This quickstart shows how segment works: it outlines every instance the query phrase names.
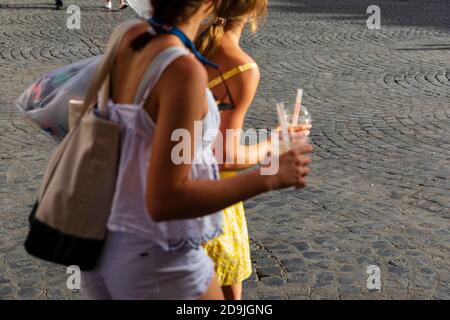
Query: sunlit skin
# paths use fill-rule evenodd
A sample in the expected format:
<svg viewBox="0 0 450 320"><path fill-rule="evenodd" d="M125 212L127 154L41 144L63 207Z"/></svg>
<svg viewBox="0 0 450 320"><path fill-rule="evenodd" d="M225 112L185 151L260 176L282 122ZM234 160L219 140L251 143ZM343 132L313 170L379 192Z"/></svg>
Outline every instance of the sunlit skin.
<svg viewBox="0 0 450 320"><path fill-rule="evenodd" d="M257 144L247 145L242 145L238 136L233 143L227 143L227 139L226 130L233 129L237 130L243 128L245 117L255 96L260 79L260 74L259 69L255 68L245 72L228 80L227 83L229 87L235 103L235 109L221 112L221 129L224 139L223 146L230 146L232 147L224 150L222 170L229 171L246 169L259 163L266 157L272 146L270 138ZM240 46L240 38L247 22L243 21L235 25L232 29L225 32L220 45L212 60L219 65L222 72L226 72L238 66L254 62L254 61ZM294 136L298 138L309 135L311 127L310 125L298 126L290 129ZM224 97L223 102L230 102L226 96L226 89L222 84L212 89L216 97ZM217 78L217 73L208 68L208 75L210 80ZM245 161L235 161L238 159L245 159ZM216 155L220 158L222 155Z"/></svg>
<svg viewBox="0 0 450 320"><path fill-rule="evenodd" d="M255 96L260 79L260 73L258 68L246 71L226 81L228 85L234 101L236 105L234 109L221 112L221 131L224 138L223 146L229 146L224 148L224 155L216 154L218 158L222 157L223 163L220 170L227 171L232 171L245 169L251 167L260 162L266 157L268 152L272 150L272 143L270 138L257 144L249 145L242 145L239 137L235 135L233 143L227 143L227 139L226 130L232 129L237 130L243 128L245 117ZM240 39L246 24L244 19L240 24L236 24L233 28L225 32L220 45L212 60L220 66L220 70L224 73L238 66L255 62L240 46ZM242 282L227 286L222 287L226 300L240 300L242 296ZM291 134L299 138L309 135L311 127L310 125L306 125L291 128ZM222 84L212 89L216 97L226 97L226 90ZM208 68L208 75L210 80L216 79L217 73ZM230 102L227 98L222 101Z"/></svg>
<svg viewBox="0 0 450 320"><path fill-rule="evenodd" d="M194 137L194 122L202 120L208 110L205 91L207 86L208 76L204 66L192 55L180 57L168 67L156 85L144 107L146 111L156 124L148 175L147 198L147 209L154 221L163 221L194 218L214 213L230 205L268 191L294 186L298 188L304 187L309 170L307 166L311 160L308 154L313 150L310 145L299 146L280 157L280 168L277 174L270 176L262 176L258 168L237 177L223 180L190 180L191 164L174 165L171 158L171 152L178 142L170 141L171 133L177 129L185 129ZM137 36L148 30L148 24L143 22L128 33L119 49L117 60L121 62L114 65L111 78L112 92L111 98L118 104L132 104L139 84L146 68L157 55L165 49L174 46L184 47L181 41L173 35L160 35L138 53L132 50L129 45ZM186 20L177 25L190 39L194 39L203 20L213 12L213 1L205 1L196 13ZM200 299L224 299L223 294L217 280L213 279L208 290Z"/></svg>

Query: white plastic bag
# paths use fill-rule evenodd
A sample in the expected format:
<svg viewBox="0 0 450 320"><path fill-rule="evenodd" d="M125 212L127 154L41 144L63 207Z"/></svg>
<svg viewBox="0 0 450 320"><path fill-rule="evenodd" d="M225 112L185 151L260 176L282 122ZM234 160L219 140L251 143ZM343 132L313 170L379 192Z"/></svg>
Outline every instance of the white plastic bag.
<svg viewBox="0 0 450 320"><path fill-rule="evenodd" d="M88 86L97 66L101 59L101 56L97 56L64 66L45 75L35 82L23 93L19 97L16 101L17 107L31 120L54 137L58 139L64 138L68 131L68 108L70 100L83 100ZM152 8L149 0L127 0L127 2L134 11L140 16L144 18L149 18L152 13Z"/></svg>
<svg viewBox="0 0 450 320"><path fill-rule="evenodd" d="M16 101L16 106L30 119L57 139L61 139L68 133L68 107L70 99L79 100L83 100L87 91L88 86L98 64L101 60L101 56L96 56L75 63L64 66L45 75L35 82L23 93L19 97Z"/></svg>
<svg viewBox="0 0 450 320"><path fill-rule="evenodd" d="M148 18L150 17L152 13L152 9L149 0L127 0L127 2L134 11L141 17Z"/></svg>

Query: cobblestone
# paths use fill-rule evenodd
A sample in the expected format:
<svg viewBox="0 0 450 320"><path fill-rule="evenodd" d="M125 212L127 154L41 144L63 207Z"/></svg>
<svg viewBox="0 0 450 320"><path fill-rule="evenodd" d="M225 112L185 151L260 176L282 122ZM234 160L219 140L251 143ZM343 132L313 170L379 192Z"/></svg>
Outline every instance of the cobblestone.
<svg viewBox="0 0 450 320"><path fill-rule="evenodd" d="M251 238L254 274L244 285L247 299L450 299L450 181L449 104L450 70L448 66L448 53L450 49L450 20L447 12L450 0L376 1L381 8L382 27L379 31L366 28L366 10L373 0L270 0L270 17L256 36L246 34L242 43L259 63L262 75L261 87L245 123L247 127L264 128L276 125L275 102L282 100L292 104L296 87L305 89L304 103L312 113L314 127L310 136L315 148L309 186L303 190L287 190L258 197L245 203ZM89 0L65 1L67 5L76 3L82 8L82 30L69 30L65 27L66 11L54 11L50 0L0 0L0 212L0 299L80 299L80 293L66 289L66 268L35 260L24 252L23 243L27 228L27 217L37 191L48 156L56 144L47 136L25 121L15 109L13 100L39 75L71 62L102 52L113 26L132 16L131 10L107 12ZM372 264L378 265L381 271L382 291L366 289L367 267Z"/></svg>

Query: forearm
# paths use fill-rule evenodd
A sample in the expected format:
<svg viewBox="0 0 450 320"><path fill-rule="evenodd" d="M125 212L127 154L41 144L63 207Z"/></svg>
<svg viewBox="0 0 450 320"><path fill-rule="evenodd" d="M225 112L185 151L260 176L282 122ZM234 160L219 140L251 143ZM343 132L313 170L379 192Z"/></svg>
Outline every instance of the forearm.
<svg viewBox="0 0 450 320"><path fill-rule="evenodd" d="M196 218L208 215L223 209L240 201L248 199L272 189L271 176L267 176L261 175L260 170L253 170L253 171L231 178L220 180L188 180L183 183L174 191L166 194L160 194L155 200L158 204L150 204L150 209L155 208L157 212L150 212L155 220L162 221L184 219Z"/></svg>

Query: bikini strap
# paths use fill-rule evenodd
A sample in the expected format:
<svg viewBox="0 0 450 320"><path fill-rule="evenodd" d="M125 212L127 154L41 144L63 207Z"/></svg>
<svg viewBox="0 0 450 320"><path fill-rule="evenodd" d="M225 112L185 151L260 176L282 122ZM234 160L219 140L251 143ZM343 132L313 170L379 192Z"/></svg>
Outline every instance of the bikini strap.
<svg viewBox="0 0 450 320"><path fill-rule="evenodd" d="M258 67L256 63L248 63L234 68L230 70L224 74L220 77L218 77L208 83L208 87L211 89L217 86L223 82L224 81L229 80L229 79L245 72L249 70L254 69Z"/></svg>

